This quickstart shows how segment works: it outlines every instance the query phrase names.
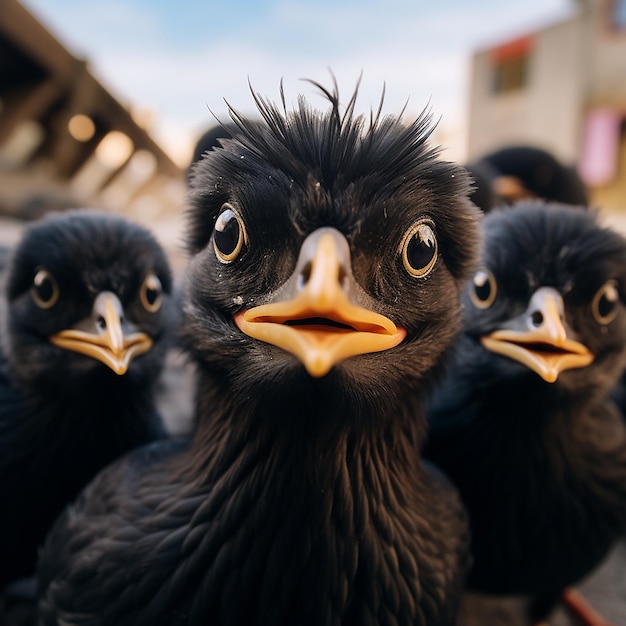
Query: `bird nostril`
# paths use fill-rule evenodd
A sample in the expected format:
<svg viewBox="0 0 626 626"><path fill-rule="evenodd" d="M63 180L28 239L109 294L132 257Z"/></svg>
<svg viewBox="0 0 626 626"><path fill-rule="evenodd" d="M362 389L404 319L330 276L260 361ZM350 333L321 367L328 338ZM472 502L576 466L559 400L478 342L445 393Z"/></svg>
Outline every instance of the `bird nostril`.
<svg viewBox="0 0 626 626"><path fill-rule="evenodd" d="M339 269L339 271L338 280L339 284L345 288L347 283L348 278L348 274L346 270L342 265Z"/></svg>
<svg viewBox="0 0 626 626"><path fill-rule="evenodd" d="M539 311L534 311L531 316L532 324L537 327L541 326L543 322L543 314Z"/></svg>
<svg viewBox="0 0 626 626"><path fill-rule="evenodd" d="M298 276L298 281L297 283L298 289L302 289L309 281L311 276L312 266L310 262L305 265L301 271Z"/></svg>

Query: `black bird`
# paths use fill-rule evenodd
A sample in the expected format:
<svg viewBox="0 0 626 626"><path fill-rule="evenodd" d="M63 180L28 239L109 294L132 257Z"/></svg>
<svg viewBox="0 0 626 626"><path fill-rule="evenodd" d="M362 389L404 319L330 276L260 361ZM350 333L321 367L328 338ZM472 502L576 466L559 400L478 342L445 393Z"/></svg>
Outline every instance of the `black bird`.
<svg viewBox="0 0 626 626"><path fill-rule="evenodd" d="M401 625L452 626L466 570L468 541L465 514L448 480L418 458L426 422L419 406L460 323L459 293L473 263L478 234L476 208L468 202L469 180L460 166L439 160L427 141L432 128L427 113L407 126L396 116L373 115L369 122L354 111L358 88L341 113L337 89L318 87L330 102L329 111L314 110L302 95L292 112L253 93L264 123L230 112L239 128L223 149L207 153L194 172L188 233L189 263L182 328L199 371L196 433L189 447L174 443L145 447L101 474L50 534L40 567L41 624L144 625Z"/></svg>
<svg viewBox="0 0 626 626"><path fill-rule="evenodd" d="M485 213L499 206L533 198L551 202L581 206L586 206L588 202L587 190L575 167L563 163L548 151L534 146L524 145L512 145L490 152L465 166L476 179L472 199Z"/></svg>
<svg viewBox="0 0 626 626"><path fill-rule="evenodd" d="M102 467L130 449L164 435L152 398L154 385L161 370L171 317L169 299L172 281L168 262L161 247L147 230L114 215L85 210L52 215L28 226L11 256L6 271L3 350L0 359L0 588L14 579L34 574L38 546L60 511Z"/></svg>
<svg viewBox="0 0 626 626"><path fill-rule="evenodd" d="M471 201L485 213L486 213L505 202L496 193L494 181L498 178L498 174L490 165L483 161L475 161L464 165L471 176L473 180L473 187L470 196Z"/></svg>
<svg viewBox="0 0 626 626"><path fill-rule="evenodd" d="M206 153L211 151L221 146L223 139L231 138L237 126L231 122L229 123L217 123L209 128L199 137L194 146L188 172L188 183L191 183L191 178L193 174L195 164L204 157Z"/></svg>
<svg viewBox="0 0 626 626"><path fill-rule="evenodd" d="M450 368L429 409L430 429L424 455L439 465L459 489L470 516L474 562L468 578L469 589L488 594L527 594L534 597L533 619L543 619L556 604L564 590L592 571L626 529L626 426L609 396L626 362L626 241L617 233L600 225L595 211L566 205L527 202L491 212L482 221L484 239L481 265L464 297L464 330L452 352Z"/></svg>

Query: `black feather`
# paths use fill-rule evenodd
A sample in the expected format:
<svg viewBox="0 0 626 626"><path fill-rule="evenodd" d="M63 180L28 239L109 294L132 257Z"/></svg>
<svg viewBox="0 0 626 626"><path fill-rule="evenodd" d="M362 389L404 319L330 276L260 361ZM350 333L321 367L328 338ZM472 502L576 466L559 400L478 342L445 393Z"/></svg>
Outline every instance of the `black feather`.
<svg viewBox="0 0 626 626"><path fill-rule="evenodd" d="M154 386L161 369L172 320L169 301L171 286L170 268L163 250L146 230L115 216L91 211L72 211L44 218L28 227L13 253L7 271L5 326L5 339L0 362L0 524L0 588L17 577L33 575L37 551L54 519L101 468L132 448L164 434L153 400ZM105 290L117 294L127 316L124 323L147 333L155 343L149 351L136 357L125 376L118 375L97 359L52 345L48 337L90 315L95 295ZM140 303L139 291L147 274L154 271L162 283L164 301L158 313L148 313ZM58 302L47 308L40 308L33 297L33 279L42 268L49 272L58 288Z"/></svg>
<svg viewBox="0 0 626 626"><path fill-rule="evenodd" d="M155 445L133 454L98 477L50 535L40 569L42 624L162 625L237 624L375 624L452 625L467 565L467 538L464 511L446 479L418 459L425 426L419 406L460 323L459 292L473 263L477 242L476 212L467 199L469 182L462 168L438 160L427 139L431 128L427 115L407 126L395 117L373 119L369 126L353 113L355 94L345 114L340 114L338 93L332 91L329 112L313 111L302 97L295 112L284 112L255 94L263 124L231 112L239 128L220 150L209 152L194 168L188 234L191 256L185 296L183 334L198 369L197 430L189 448ZM244 334L232 319L237 312L272 300L293 272L305 239L322 227L332 227L348 244L355 285L380 313L407 330L407 338L394 349L346 358L321 377L312 377L292 353ZM407 230L427 216L435 227L439 253L430 275L414 278L404 269L400 247ZM225 207L236 213L246 234L239 256L221 263L214 248L216 220Z"/></svg>
<svg viewBox="0 0 626 626"><path fill-rule="evenodd" d="M490 307L478 308L470 297L475 285L470 282L465 298L464 331L451 354L449 372L429 411L430 429L425 455L439 465L458 486L470 515L474 564L469 576L469 589L489 594L530 594L537 599L537 618L545 617L566 587L577 582L601 561L626 528L626 425L610 400L610 391L624 367L626 356L626 241L618 234L600 225L596 212L564 205L523 202L509 209L495 210L484 218L482 266L494 275L498 293ZM562 371L554 383L547 382L518 361L486 350L480 339L525 311L533 293L544 286L556 290L564 301L563 319L569 335L589 348L595 358L589 366ZM618 287L619 299L611 302L614 317L603 322L594 317L595 295L611 280Z"/></svg>
<svg viewBox="0 0 626 626"><path fill-rule="evenodd" d="M511 145L486 154L465 166L475 178L475 189L471 198L485 213L498 206L514 203L517 200L533 198L576 206L587 206L588 194L584 183L577 171L575 166L562 163L549 151L534 146L524 145ZM505 179L509 180L509 184L501 185Z"/></svg>

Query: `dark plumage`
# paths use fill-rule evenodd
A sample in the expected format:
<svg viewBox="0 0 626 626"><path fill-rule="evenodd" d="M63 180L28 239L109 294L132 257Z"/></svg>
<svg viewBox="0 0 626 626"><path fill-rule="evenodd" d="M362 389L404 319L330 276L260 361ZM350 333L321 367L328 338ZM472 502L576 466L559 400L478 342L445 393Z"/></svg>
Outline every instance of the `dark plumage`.
<svg viewBox="0 0 626 626"><path fill-rule="evenodd" d="M586 188L575 167L561 163L554 155L547 151L533 146L513 145L489 153L465 166L476 179L475 189L472 196L473 200L485 213L496 207L526 199L535 198L547 201L586 207L588 199Z"/></svg>
<svg viewBox="0 0 626 626"><path fill-rule="evenodd" d="M494 182L498 177L497 172L487 162L478 160L465 165L465 169L469 172L473 181L473 187L470 196L471 201L485 213L504 203L496 192Z"/></svg>
<svg viewBox="0 0 626 626"><path fill-rule="evenodd" d="M475 562L469 576L469 589L490 594L532 594L535 599L535 617L542 618L554 606L564 589L592 570L626 529L626 426L608 396L626 362L626 241L617 233L599 226L595 211L556 204L524 203L488 214L483 221L484 242L481 265L465 296L464 331L453 351L450 370L429 411L430 429L425 455L439 465L457 485L470 514Z"/></svg>
<svg viewBox="0 0 626 626"><path fill-rule="evenodd" d="M374 117L370 124L354 113L356 92L341 115L337 93L324 92L332 104L328 112L313 111L302 97L296 111L283 111L254 94L264 123L253 122L231 112L239 127L233 139L205 156L194 173L188 233L191 256L185 300L183 332L199 371L196 433L189 447L156 445L141 449L99 476L50 535L40 568L42 624L157 625L410 624L452 626L467 564L466 519L455 492L442 475L419 460L425 425L419 406L460 323L459 291L472 265L477 238L476 211L466 198L470 184L462 168L439 160L427 142L431 127L427 115L407 126L397 117Z"/></svg>
<svg viewBox="0 0 626 626"><path fill-rule="evenodd" d="M231 138L237 126L232 123L219 123L207 129L198 139L193 149L190 165L188 172L188 182L191 183L191 178L194 169L194 165L204 157L206 153L211 151L220 146L221 148L222 140Z"/></svg>
<svg viewBox="0 0 626 626"><path fill-rule="evenodd" d="M192 154L191 166L204 157L206 153L221 145L223 139L230 139L237 126L231 123L218 123L204 132L197 141Z"/></svg>
<svg viewBox="0 0 626 626"><path fill-rule="evenodd" d="M170 268L162 249L146 230L119 217L88 211L73 211L44 218L27 228L6 269L6 310L3 315L4 344L0 362L0 539L0 588L17 577L33 575L37 550L48 529L61 510L102 467L130 449L164 434L152 398L154 384L161 370L169 321Z"/></svg>

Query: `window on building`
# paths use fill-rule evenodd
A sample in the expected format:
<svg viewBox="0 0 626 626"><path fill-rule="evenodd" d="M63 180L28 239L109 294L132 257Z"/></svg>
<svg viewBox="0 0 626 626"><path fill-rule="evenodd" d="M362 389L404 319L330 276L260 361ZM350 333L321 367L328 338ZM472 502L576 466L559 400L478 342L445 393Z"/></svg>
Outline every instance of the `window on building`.
<svg viewBox="0 0 626 626"><path fill-rule="evenodd" d="M499 46L491 51L493 65L492 90L494 94L503 94L522 89L528 86L531 55L532 37L524 37Z"/></svg>
<svg viewBox="0 0 626 626"><path fill-rule="evenodd" d="M493 79L493 90L496 94L514 91L525 87L527 83L528 67L528 57L520 56L500 61L495 64Z"/></svg>

